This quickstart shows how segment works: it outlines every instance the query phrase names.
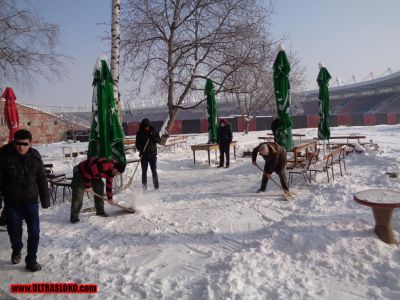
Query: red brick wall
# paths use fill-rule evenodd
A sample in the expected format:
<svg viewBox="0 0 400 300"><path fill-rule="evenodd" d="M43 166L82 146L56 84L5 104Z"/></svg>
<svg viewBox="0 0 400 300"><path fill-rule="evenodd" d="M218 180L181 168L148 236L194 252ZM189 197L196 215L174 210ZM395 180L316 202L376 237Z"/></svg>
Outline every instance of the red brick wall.
<svg viewBox="0 0 400 300"><path fill-rule="evenodd" d="M320 118L319 115L307 115L307 127L310 128L314 128L318 127L319 122Z"/></svg>
<svg viewBox="0 0 400 300"><path fill-rule="evenodd" d="M364 114L364 124L365 126L369 126L376 125L376 115L374 114Z"/></svg>
<svg viewBox="0 0 400 300"><path fill-rule="evenodd" d="M397 113L388 113L387 116L387 124L392 125L397 124Z"/></svg>
<svg viewBox="0 0 400 300"><path fill-rule="evenodd" d="M136 134L139 129L140 122L130 122L132 123L128 123L128 135L136 135Z"/></svg>
<svg viewBox="0 0 400 300"><path fill-rule="evenodd" d="M337 115L337 126L343 125L350 126L351 126L352 122L351 117L351 115Z"/></svg>
<svg viewBox="0 0 400 300"><path fill-rule="evenodd" d="M245 123L242 117L236 117L237 121L237 131L240 132L244 132L245 130ZM256 131L256 122L255 117L249 124L249 131Z"/></svg>
<svg viewBox="0 0 400 300"><path fill-rule="evenodd" d="M201 119L201 133L207 133L208 131L208 120L206 119Z"/></svg>
<svg viewBox="0 0 400 300"><path fill-rule="evenodd" d="M18 114L19 112L20 129L27 129L31 131L33 138L33 143L35 144L50 143L64 141L66 138L66 132L70 129L80 130L87 129L87 127L73 124L54 115L30 108L26 106L17 104ZM0 115L1 119L0 126L0 143L8 142L9 131L4 119L4 101L0 101Z"/></svg>
<svg viewBox="0 0 400 300"><path fill-rule="evenodd" d="M173 128L172 126L171 131L170 133L173 134L181 134L182 132L182 120L175 120L173 124Z"/></svg>

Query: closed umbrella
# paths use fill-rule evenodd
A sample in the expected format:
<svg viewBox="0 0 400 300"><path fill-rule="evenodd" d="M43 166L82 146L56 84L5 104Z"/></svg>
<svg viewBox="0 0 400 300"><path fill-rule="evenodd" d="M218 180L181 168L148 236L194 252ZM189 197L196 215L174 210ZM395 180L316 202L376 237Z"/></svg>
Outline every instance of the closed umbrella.
<svg viewBox="0 0 400 300"><path fill-rule="evenodd" d="M18 130L19 124L19 117L17 108L16 103L16 97L12 89L13 88L7 87L4 91L2 95L2 96L5 100L4 112L6 124L10 131L9 134L9 138L8 143L12 142L14 137L14 133Z"/></svg>
<svg viewBox="0 0 400 300"><path fill-rule="evenodd" d="M329 109L330 104L329 101L329 96L328 83L331 78L331 76L326 68L320 63L320 70L317 78L317 82L319 87L319 95L318 100L319 112L320 120L318 126L318 138L321 140L330 140Z"/></svg>
<svg viewBox="0 0 400 300"><path fill-rule="evenodd" d="M113 91L113 80L107 64L107 59L105 56L101 56L97 61L93 74L93 87L92 108L93 118L90 136L88 154L88 158L93 157L101 157L109 159L114 159L118 161L125 162L126 160L123 141L124 137L118 116L118 110L115 101Z"/></svg>
<svg viewBox="0 0 400 300"><path fill-rule="evenodd" d="M288 151L292 150L294 144L291 131L292 127L292 120L289 111L291 103L290 92L289 74L290 70L290 65L285 52L282 48L278 53L278 54L273 66L274 72L274 85L276 102L279 121L277 125L276 134L275 138L276 142L282 146Z"/></svg>
<svg viewBox="0 0 400 300"><path fill-rule="evenodd" d="M209 138L208 143L216 143L217 141L218 124L217 109L216 104L215 89L211 79L207 79L205 87L205 94L207 102L207 106L208 126L208 134Z"/></svg>

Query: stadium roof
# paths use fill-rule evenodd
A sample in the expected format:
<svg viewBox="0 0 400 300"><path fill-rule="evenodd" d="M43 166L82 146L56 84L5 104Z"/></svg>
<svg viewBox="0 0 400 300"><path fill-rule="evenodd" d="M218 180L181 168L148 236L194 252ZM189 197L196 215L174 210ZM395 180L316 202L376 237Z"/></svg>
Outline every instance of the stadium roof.
<svg viewBox="0 0 400 300"><path fill-rule="evenodd" d="M353 84L343 86L335 87L331 87L329 90L330 94L330 98L335 99L333 98L339 97L343 98L350 97L355 95L359 95L380 94L390 92L400 91L400 71L389 75L381 77L371 80ZM318 97L318 89L310 91L303 92L307 98L314 98Z"/></svg>

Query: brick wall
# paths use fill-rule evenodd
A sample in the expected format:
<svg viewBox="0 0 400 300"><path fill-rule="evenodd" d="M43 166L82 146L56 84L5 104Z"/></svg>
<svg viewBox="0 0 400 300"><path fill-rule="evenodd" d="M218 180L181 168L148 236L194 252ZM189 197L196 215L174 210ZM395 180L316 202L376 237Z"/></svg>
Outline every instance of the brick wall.
<svg viewBox="0 0 400 300"><path fill-rule="evenodd" d="M33 144L51 143L63 141L66 139L66 132L71 129L76 130L84 130L89 128L69 121L66 121L57 116L34 109L27 106L17 104L17 106L19 117L20 129L27 129L31 131L33 138ZM8 141L9 130L6 124L4 116L4 101L0 101L0 144L7 143Z"/></svg>

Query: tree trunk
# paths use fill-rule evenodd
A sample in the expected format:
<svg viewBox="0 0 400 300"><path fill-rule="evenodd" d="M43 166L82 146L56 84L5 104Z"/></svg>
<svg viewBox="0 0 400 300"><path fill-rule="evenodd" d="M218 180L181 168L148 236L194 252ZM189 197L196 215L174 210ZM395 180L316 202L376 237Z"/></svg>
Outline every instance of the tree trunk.
<svg viewBox="0 0 400 300"><path fill-rule="evenodd" d="M248 134L249 130L249 128L250 122L246 119L244 119L244 124L245 122L244 126L245 124L244 129L244 133L247 134Z"/></svg>
<svg viewBox="0 0 400 300"><path fill-rule="evenodd" d="M122 124L122 113L120 100L119 93L119 86L120 64L120 0L112 0L112 22L111 33L112 37L111 50L111 60L110 64L112 77L114 82L113 88L114 92L114 96L118 109L120 123Z"/></svg>

